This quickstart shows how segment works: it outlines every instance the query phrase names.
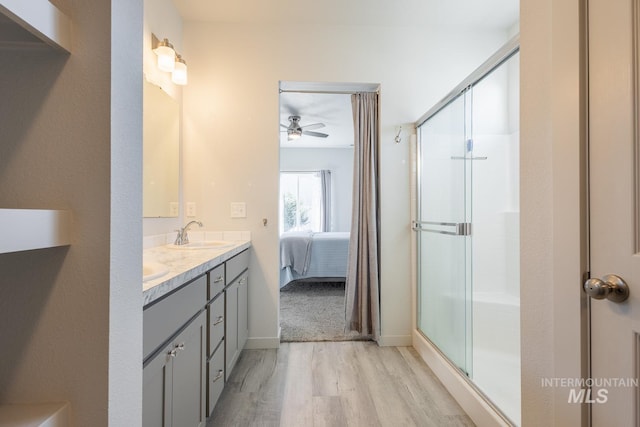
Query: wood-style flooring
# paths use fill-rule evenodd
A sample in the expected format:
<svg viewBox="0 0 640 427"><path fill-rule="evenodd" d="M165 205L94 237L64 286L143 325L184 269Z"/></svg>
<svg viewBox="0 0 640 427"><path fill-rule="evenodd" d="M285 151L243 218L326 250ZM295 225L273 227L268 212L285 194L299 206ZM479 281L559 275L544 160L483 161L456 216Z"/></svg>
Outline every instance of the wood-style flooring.
<svg viewBox="0 0 640 427"><path fill-rule="evenodd" d="M207 426L283 426L287 427L328 426L361 426L365 427L384 426L473 426L474 424L450 395L412 347L379 347L373 342L322 342L282 343L278 350L247 350L243 351Z"/></svg>

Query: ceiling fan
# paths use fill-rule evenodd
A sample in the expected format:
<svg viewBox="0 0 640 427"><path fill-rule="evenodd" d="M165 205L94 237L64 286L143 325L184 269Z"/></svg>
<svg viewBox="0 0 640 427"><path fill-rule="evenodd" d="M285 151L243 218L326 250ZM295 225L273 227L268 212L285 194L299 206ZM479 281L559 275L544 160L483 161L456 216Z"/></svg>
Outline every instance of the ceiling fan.
<svg viewBox="0 0 640 427"><path fill-rule="evenodd" d="M318 123L301 126L299 122L300 122L301 116L293 115L288 117L290 124L287 126L283 124L280 124L281 127L286 129L288 141L298 139L303 135L305 135L324 138L328 137L328 134L317 132L310 131L313 129L317 129L325 127L325 123Z"/></svg>

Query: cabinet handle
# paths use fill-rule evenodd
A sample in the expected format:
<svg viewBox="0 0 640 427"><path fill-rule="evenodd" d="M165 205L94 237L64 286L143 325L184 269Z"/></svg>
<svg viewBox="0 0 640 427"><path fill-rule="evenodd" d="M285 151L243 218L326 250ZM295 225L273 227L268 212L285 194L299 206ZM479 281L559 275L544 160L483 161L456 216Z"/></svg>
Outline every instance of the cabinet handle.
<svg viewBox="0 0 640 427"><path fill-rule="evenodd" d="M219 283L223 281L224 280L224 276L218 276L214 281L214 283Z"/></svg>
<svg viewBox="0 0 640 427"><path fill-rule="evenodd" d="M213 324L213 326L217 325L223 322L224 319L223 316L219 316Z"/></svg>
<svg viewBox="0 0 640 427"><path fill-rule="evenodd" d="M185 349L185 345L184 343L180 343L180 344L175 345L173 349L168 352L168 356L172 358L178 357L177 356L178 351L181 351Z"/></svg>
<svg viewBox="0 0 640 427"><path fill-rule="evenodd" d="M222 378L223 374L223 370L219 370L217 375L216 377L212 379L212 383L217 381Z"/></svg>

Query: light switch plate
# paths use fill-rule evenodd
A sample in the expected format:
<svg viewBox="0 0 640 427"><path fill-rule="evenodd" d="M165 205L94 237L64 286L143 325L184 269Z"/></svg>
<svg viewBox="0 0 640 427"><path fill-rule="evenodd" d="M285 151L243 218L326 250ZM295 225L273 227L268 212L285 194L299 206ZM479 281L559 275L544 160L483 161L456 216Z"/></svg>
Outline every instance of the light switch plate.
<svg viewBox="0 0 640 427"><path fill-rule="evenodd" d="M244 202L232 202L230 205L231 214L231 218L246 218L246 203Z"/></svg>

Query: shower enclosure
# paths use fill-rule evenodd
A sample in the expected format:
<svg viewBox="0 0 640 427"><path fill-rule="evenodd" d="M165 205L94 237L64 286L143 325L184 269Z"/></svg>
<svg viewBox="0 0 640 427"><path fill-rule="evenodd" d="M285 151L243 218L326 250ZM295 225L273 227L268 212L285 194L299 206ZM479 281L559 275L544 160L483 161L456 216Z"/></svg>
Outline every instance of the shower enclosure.
<svg viewBox="0 0 640 427"><path fill-rule="evenodd" d="M471 383L479 391L515 425L520 422L519 245L519 65L518 41L515 37L421 119L417 129L417 210L413 228L417 232L418 328Z"/></svg>

